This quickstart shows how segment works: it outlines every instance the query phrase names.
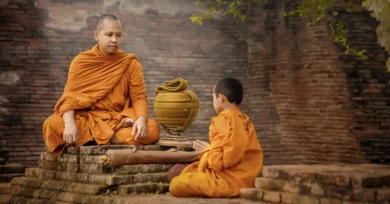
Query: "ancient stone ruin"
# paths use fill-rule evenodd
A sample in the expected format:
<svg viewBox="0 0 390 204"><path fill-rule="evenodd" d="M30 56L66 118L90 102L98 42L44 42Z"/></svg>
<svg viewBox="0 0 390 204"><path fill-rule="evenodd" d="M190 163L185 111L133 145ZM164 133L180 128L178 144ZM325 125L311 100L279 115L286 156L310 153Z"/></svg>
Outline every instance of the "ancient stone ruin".
<svg viewBox="0 0 390 204"><path fill-rule="evenodd" d="M11 203L39 203L56 202L93 203L110 202L116 200L121 199L123 195L136 194L162 194L168 191L167 175L169 170L174 164L164 164L164 161L158 164L125 165L116 167L105 166L100 158L110 149L135 149L138 151L166 151L163 147L156 145L113 145L108 146L94 146L70 147L65 150L64 154L57 156L47 152L41 154L38 167L26 169L25 176L16 178L11 181L11 187L4 192L10 196L2 198L3 203L6 198Z"/></svg>
<svg viewBox="0 0 390 204"><path fill-rule="evenodd" d="M369 164L352 165L344 164L334 164L330 165L283 165L267 166L262 170L263 177L257 178L255 182L256 188L241 189L241 197L258 201L263 201L269 203L285 203L308 204L328 204L371 203L386 204L390 203L390 166L383 165Z"/></svg>
<svg viewBox="0 0 390 204"><path fill-rule="evenodd" d="M23 165L17 164L12 164L8 163L9 161L9 151L6 147L6 143L4 140L0 140L0 202L4 202L10 198L10 196L8 193L9 187L10 189L10 185L9 183L13 178L23 176L24 172L27 167Z"/></svg>

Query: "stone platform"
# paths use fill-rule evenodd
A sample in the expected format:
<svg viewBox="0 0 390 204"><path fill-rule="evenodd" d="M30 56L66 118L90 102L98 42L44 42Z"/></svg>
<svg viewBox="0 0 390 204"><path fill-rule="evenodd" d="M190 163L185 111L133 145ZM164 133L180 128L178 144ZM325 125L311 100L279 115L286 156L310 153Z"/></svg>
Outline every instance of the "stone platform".
<svg viewBox="0 0 390 204"><path fill-rule="evenodd" d="M341 164L339 165L290 165L268 166L264 167L263 172L263 176L256 179L256 188L250 189L241 189L241 197L252 200L273 203L314 204L369 204L373 203L380 204L390 204L390 165L362 164L355 165Z"/></svg>
<svg viewBox="0 0 390 204"><path fill-rule="evenodd" d="M96 201L96 199L107 198L107 196L137 194L163 194L168 192L167 174L169 170L174 164L154 164L128 165L117 167L112 167L104 166L99 158L109 149L137 149L137 151L163 151L167 149L157 145L111 145L109 146L87 146L78 148L74 147L70 147L65 150L64 154L57 156L47 152L41 154L38 167L36 168L27 168L25 172L25 177L18 177L13 179L8 187L4 186L0 189L4 194L0 198L0 202L11 203L51 203L55 202L88 203L101 203Z"/></svg>
<svg viewBox="0 0 390 204"><path fill-rule="evenodd" d="M6 144L4 140L0 140L0 202L2 202L2 198L8 198L11 196L5 192L10 188L10 186L9 182L14 178L24 176L25 169L27 168L26 166L18 164L12 164L8 163L9 159L9 151L6 147Z"/></svg>

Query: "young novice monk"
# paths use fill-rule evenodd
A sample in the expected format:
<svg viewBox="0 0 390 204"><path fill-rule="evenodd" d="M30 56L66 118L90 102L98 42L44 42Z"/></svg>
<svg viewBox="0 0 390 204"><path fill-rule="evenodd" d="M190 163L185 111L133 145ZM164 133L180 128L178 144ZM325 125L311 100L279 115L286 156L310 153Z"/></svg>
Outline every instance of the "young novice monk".
<svg viewBox="0 0 390 204"><path fill-rule="evenodd" d="M255 178L260 174L262 168L263 156L262 150L258 141L255 129L248 116L242 113L238 107L243 98L243 89L242 85L238 80L231 78L226 78L218 82L218 83L213 89L213 106L218 115L212 119L209 129L209 135L210 145L208 146L198 142L194 143L195 149L203 149L200 147L205 145L206 149L200 153L200 161L187 166L180 175L172 179L169 189L172 194L179 197L204 196L209 197L235 197L240 195L240 188L247 188L254 187Z"/></svg>

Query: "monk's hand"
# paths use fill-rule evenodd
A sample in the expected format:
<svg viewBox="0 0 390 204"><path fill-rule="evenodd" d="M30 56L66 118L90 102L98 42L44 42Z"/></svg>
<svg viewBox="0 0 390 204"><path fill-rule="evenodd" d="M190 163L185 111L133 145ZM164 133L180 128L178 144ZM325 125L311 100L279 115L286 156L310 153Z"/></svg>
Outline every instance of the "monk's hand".
<svg viewBox="0 0 390 204"><path fill-rule="evenodd" d="M134 124L134 120L130 118L126 118L124 123L122 124L121 128L129 127L133 125Z"/></svg>
<svg viewBox="0 0 390 204"><path fill-rule="evenodd" d="M142 138L146 136L147 130L146 118L142 116L139 116L137 120L135 122L133 126L132 133L133 137L134 135L136 140L137 140Z"/></svg>
<svg viewBox="0 0 390 204"><path fill-rule="evenodd" d="M210 145L209 143L199 140L197 140L193 142L193 148L197 151L202 152L207 149Z"/></svg>
<svg viewBox="0 0 390 204"><path fill-rule="evenodd" d="M77 143L79 135L78 134L78 130L76 125L74 121L70 122L65 123L64 133L63 134L63 139L67 146L68 145L75 145Z"/></svg>

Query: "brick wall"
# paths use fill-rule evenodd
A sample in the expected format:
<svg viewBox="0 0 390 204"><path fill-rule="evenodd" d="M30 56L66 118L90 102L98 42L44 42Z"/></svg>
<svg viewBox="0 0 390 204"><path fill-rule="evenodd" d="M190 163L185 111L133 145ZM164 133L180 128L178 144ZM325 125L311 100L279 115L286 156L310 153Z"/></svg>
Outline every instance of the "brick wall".
<svg viewBox="0 0 390 204"><path fill-rule="evenodd" d="M198 96L201 101L200 110L195 122L185 134L191 139L197 138L206 140L208 136L208 127L210 120L215 114L212 105L212 88L215 82L223 77L234 76L246 82L246 44L243 36L246 25L234 20L207 22L201 27L192 23L189 18L194 10L193 1L184 1L172 0L171 7L165 7L167 1L117 1L121 4L112 4L108 1L92 1L76 0L70 1L52 0L39 0L35 1L10 1L0 6L0 19L6 24L0 27L0 65L1 71L14 70L21 79L16 85L1 86L0 93L10 102L3 105L11 114L4 117L0 132L10 148L10 162L21 163L29 165L36 165L41 151L45 151L42 135L42 124L46 117L52 114L54 105L62 93L67 77L68 66L75 55L82 51L89 49L94 45L93 30L97 14L109 12L117 15L122 21L125 33L122 49L138 55L142 64L146 81L149 104L149 117L154 117L152 106L156 86L166 81L179 77L189 80L189 86Z"/></svg>
<svg viewBox="0 0 390 204"><path fill-rule="evenodd" d="M295 8L299 2L274 0L272 1L262 1L256 6L251 7L248 29L249 74L250 96L249 111L255 124L265 151L265 163L323 163L336 162L355 163L366 162L389 163L389 113L390 107L386 96L389 92L389 76L386 72L385 64L386 54L377 44L375 29L378 23L364 11L348 13L342 5L338 9L340 13L340 18L346 22L346 26L349 31L351 45L360 49L364 48L368 49L370 60L362 61L351 55L344 54L343 49L334 43L326 22L307 28L304 21L297 17L280 18L280 13Z"/></svg>
<svg viewBox="0 0 390 204"><path fill-rule="evenodd" d="M3 116L0 125L0 136L6 140L10 150L10 161L35 166L41 151L45 151L41 130L44 119L52 113L53 106L62 93L67 77L68 65L76 54L92 47L95 43L92 36L95 21L98 15L109 12L117 15L122 21L125 32L122 50L137 54L142 63L146 80L149 103L149 117L154 117L152 106L156 86L167 80L182 77L189 80L191 89L196 92L201 101L201 108L194 124L186 134L191 139L207 139L208 125L213 114L211 90L213 85L220 78L233 76L242 80L246 89L243 110L249 114L257 130L265 155L265 164L345 162L350 163L372 162L389 163L389 141L390 109L388 99L390 79L384 64L387 53L377 44L375 30L377 22L364 11L346 13L344 8L340 10L340 18L346 19L351 36L350 41L355 47L368 49L370 60L362 61L343 53L343 49L334 43L329 30L325 22L309 28L297 17L281 18L280 13L297 5L293 0L258 1L258 5L250 6L247 24L231 19L221 19L206 22L202 27L190 23L189 16L196 11L192 0L109 1L105 0L46 0L24 1L9 0L0 3L0 19L6 24L0 28L0 72L17 74L19 81L15 84L1 84L0 95L8 99L10 103L0 104L11 113Z"/></svg>

